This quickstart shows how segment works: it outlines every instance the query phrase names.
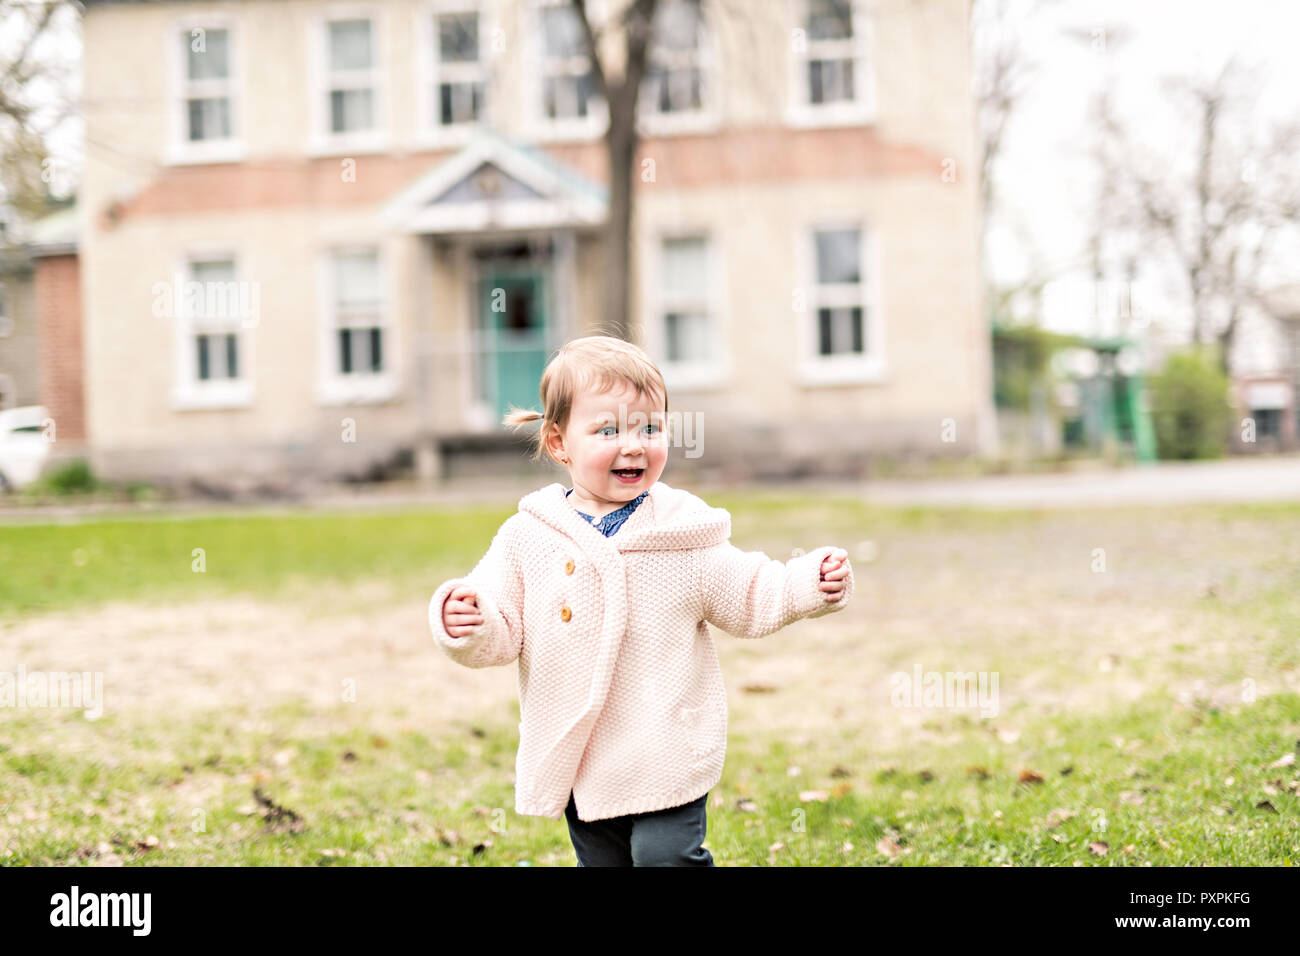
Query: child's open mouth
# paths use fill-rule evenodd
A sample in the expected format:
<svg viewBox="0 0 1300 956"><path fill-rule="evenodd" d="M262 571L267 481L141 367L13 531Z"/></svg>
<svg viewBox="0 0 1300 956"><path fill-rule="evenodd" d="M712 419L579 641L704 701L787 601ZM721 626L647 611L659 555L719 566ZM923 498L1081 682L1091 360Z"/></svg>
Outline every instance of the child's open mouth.
<svg viewBox="0 0 1300 956"><path fill-rule="evenodd" d="M611 471L622 483L635 483L639 481L645 469L619 469Z"/></svg>

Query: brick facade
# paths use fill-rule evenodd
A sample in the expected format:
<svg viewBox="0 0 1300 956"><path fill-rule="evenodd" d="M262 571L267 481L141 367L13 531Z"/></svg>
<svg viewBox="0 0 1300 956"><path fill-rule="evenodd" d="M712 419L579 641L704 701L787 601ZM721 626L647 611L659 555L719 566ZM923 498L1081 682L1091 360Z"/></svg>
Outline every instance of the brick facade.
<svg viewBox="0 0 1300 956"><path fill-rule="evenodd" d="M35 261L35 296L40 328L39 358L42 387L41 401L55 422L56 447L63 442L82 443L87 439L84 392L81 280L78 256L74 253L39 257Z"/></svg>

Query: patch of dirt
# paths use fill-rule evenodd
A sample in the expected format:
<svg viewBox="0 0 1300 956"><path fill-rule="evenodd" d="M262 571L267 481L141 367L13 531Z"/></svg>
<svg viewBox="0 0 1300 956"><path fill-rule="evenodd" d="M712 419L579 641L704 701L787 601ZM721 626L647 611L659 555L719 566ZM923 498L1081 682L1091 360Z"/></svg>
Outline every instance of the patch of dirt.
<svg viewBox="0 0 1300 956"><path fill-rule="evenodd" d="M429 727L491 709L518 698L514 668L467 669L449 660L435 647L427 622L427 595L383 601L388 591L370 582L352 590L320 592L313 601L277 601L243 598L175 604L114 603L93 610L49 613L0 626L0 642L8 650L6 667L20 661L27 670L103 673L103 714L130 712L159 713L184 720L185 714L214 709L247 708L254 711L296 698L346 715L345 686L355 687L355 704L368 713L404 709L403 723Z"/></svg>

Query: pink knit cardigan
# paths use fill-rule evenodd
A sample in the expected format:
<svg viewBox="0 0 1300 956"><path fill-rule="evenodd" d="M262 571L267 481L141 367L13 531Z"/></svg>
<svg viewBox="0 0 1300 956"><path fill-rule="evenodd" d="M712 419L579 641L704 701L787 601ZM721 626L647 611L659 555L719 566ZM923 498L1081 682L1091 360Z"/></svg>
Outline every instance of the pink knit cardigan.
<svg viewBox="0 0 1300 956"><path fill-rule="evenodd" d="M524 496L494 537L486 554L467 576L442 582L430 599L429 622L436 643L452 660L471 668L505 665L517 660L521 721L515 780L517 813L561 819L572 791L580 820L590 821L678 806L702 795L719 783L726 755L727 695L707 622L737 637L760 638L804 617L818 617L844 609L854 589L851 565L840 600L828 603L819 587L821 561L835 549L826 545L784 562L730 544L730 514L685 491L657 482L619 531L608 538L579 515L556 482ZM442 625L442 608L453 589L462 584L475 587L484 623L464 638L451 637Z"/></svg>

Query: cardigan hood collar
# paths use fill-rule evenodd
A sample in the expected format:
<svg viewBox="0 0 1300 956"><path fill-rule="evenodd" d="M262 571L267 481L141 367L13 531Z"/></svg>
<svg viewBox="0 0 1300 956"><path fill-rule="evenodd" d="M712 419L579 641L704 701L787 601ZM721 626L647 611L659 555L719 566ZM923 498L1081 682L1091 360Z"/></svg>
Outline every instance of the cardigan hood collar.
<svg viewBox="0 0 1300 956"><path fill-rule="evenodd" d="M530 514L580 543L592 544L607 543L621 551L648 550L679 550L713 546L730 538L730 514L724 509L710 506L696 495L667 485L660 481L652 485L647 496L612 538L607 538L584 519L566 498L564 485L556 482L524 496L519 502L519 512Z"/></svg>

